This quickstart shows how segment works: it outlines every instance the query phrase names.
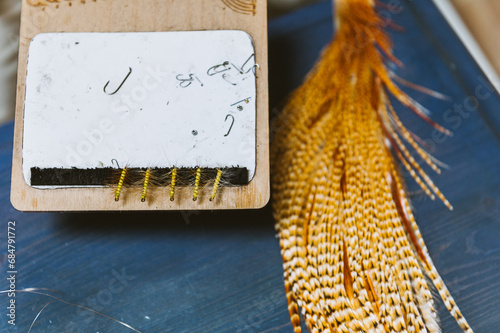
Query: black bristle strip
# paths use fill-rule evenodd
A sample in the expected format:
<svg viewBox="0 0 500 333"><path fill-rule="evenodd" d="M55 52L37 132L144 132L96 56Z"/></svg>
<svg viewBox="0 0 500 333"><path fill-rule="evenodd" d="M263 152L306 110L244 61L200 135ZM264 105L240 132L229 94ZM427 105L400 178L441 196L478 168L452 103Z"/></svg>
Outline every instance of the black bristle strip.
<svg viewBox="0 0 500 333"><path fill-rule="evenodd" d="M31 168L31 186L103 186L114 185L113 179L120 175L122 169L110 168L82 169L37 168ZM249 183L248 177L249 173L247 168L222 168L225 184L235 186L243 186ZM178 173L177 186L191 186L194 182L197 168L178 168ZM201 168L203 179L215 179L217 174L218 169L208 168ZM139 178L141 173L147 170L146 168L128 168L128 176L132 179ZM172 168L150 168L153 174L158 176L171 174ZM164 181L158 182L157 186L170 186L170 178L166 176ZM126 185L130 185L133 181L129 181Z"/></svg>

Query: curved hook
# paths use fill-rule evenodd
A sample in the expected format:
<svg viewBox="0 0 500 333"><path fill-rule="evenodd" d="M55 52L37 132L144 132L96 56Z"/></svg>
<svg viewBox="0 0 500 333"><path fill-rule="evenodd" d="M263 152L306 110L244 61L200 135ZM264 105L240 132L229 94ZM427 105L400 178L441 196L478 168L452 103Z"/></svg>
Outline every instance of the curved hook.
<svg viewBox="0 0 500 333"><path fill-rule="evenodd" d="M230 114L228 114L225 119L225 123L227 121L230 116L232 118L232 122L230 127L228 131L224 136L227 137L230 133L233 127L235 120L234 116Z"/></svg>
<svg viewBox="0 0 500 333"><path fill-rule="evenodd" d="M246 74L253 70L253 71L255 75L255 69L256 67L260 68L261 67L257 64L256 63L248 69L245 69L245 68L252 58L253 58L255 62L255 54L252 54L245 62L241 67L242 68L235 66L233 63L232 65L238 70L240 74Z"/></svg>
<svg viewBox="0 0 500 333"><path fill-rule="evenodd" d="M112 93L110 93L106 92L106 89L110 82L110 81L107 82L103 89L104 92L108 95L113 95L117 93L121 88L124 84L131 74L132 73L132 69L133 68L129 67L129 72L125 78L116 90Z"/></svg>
<svg viewBox="0 0 500 333"><path fill-rule="evenodd" d="M223 79L230 84L234 86L238 85L237 84L237 83L232 82L227 79L227 76L225 72L222 76Z"/></svg>
<svg viewBox="0 0 500 333"><path fill-rule="evenodd" d="M178 74L176 77L177 80L180 81L179 86L183 88L186 88L192 84L194 80L194 76L193 74L189 74L187 80L186 78L182 78L183 74Z"/></svg>
<svg viewBox="0 0 500 333"><path fill-rule="evenodd" d="M207 75L209 76L213 76L220 73L227 71L231 69L231 67L228 67L229 63L230 62L226 61L224 63L213 66L207 70ZM223 69L219 69L219 67L223 67Z"/></svg>
<svg viewBox="0 0 500 333"><path fill-rule="evenodd" d="M256 78L258 78L257 73L257 69L261 70L260 69L260 65L259 64L255 64L251 69L252 69L253 73L254 74Z"/></svg>
<svg viewBox="0 0 500 333"><path fill-rule="evenodd" d="M111 161L113 165L115 162L116 164L119 170L120 169L121 169L117 160L113 158Z"/></svg>

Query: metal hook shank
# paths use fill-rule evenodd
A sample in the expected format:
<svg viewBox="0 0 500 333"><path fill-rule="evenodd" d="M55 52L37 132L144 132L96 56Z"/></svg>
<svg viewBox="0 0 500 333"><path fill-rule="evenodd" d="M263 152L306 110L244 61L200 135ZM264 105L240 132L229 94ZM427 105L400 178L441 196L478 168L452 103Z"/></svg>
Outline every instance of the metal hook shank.
<svg viewBox="0 0 500 333"><path fill-rule="evenodd" d="M224 136L227 137L230 133L233 127L235 120L234 116L230 114L228 114L225 119L226 122L230 116L232 118L232 122L230 127L228 131Z"/></svg>
<svg viewBox="0 0 500 333"><path fill-rule="evenodd" d="M114 158L111 160L112 164L116 164L119 170L120 168L118 161Z"/></svg>

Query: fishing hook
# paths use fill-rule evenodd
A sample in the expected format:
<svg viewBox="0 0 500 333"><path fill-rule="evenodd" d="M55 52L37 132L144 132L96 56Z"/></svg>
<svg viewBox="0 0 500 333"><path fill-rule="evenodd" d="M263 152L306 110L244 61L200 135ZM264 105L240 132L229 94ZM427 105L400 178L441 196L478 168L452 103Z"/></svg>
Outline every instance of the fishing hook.
<svg viewBox="0 0 500 333"><path fill-rule="evenodd" d="M129 67L129 72L125 78L116 90L112 93L110 93L106 92L106 89L110 82L109 80L104 87L104 92L108 95L113 95L117 93L121 88L124 84L131 74L132 73L132 69L133 68Z"/></svg>
<svg viewBox="0 0 500 333"><path fill-rule="evenodd" d="M119 164L117 160L113 158L111 161L113 165L114 164L116 163L116 164L119 170L120 168Z"/></svg>
<svg viewBox="0 0 500 333"><path fill-rule="evenodd" d="M230 114L228 114L225 119L225 123L227 121L230 116L232 118L232 122L230 127L228 131L224 136L227 137L230 133L233 127L235 120L234 116Z"/></svg>
<svg viewBox="0 0 500 333"><path fill-rule="evenodd" d="M226 73L225 72L222 76L223 79L230 84L234 86L238 85L236 84L238 83L234 83L228 80L227 77Z"/></svg>
<svg viewBox="0 0 500 333"><path fill-rule="evenodd" d="M254 75L256 71L256 68L260 68L261 67L257 64L256 63L247 70L246 71L245 66L249 63L252 58L255 60L255 54L252 54L245 62L241 67L241 68L233 64L232 65L238 70L240 74L246 74L253 70Z"/></svg>
<svg viewBox="0 0 500 333"><path fill-rule="evenodd" d="M216 65L212 67L207 70L207 75L209 76L213 76L220 73L227 71L231 69L231 67L228 67L229 63L230 62L226 61L224 63ZM223 67L223 69L219 69L219 67Z"/></svg>

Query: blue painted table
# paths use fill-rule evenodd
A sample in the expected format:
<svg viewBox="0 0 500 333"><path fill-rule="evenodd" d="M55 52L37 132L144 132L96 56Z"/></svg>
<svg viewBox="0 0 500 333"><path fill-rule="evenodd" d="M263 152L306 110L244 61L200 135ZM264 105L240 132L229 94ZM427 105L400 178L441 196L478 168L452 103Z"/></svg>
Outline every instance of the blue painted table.
<svg viewBox="0 0 500 333"><path fill-rule="evenodd" d="M16 221L17 288L46 288L58 291L64 300L88 307L125 322L143 332L291 332L282 281L281 259L269 207L260 211L197 213L29 214L16 212L9 203L13 124L0 127L0 290L7 290L7 222ZM500 179L498 175L500 126L499 99L430 0L402 1L400 10L389 12L390 19L405 28L405 32L391 32L395 45L395 53L407 66L396 71L406 79L446 94L451 99L442 101L412 91L414 97L434 112L432 117L455 132L452 138L438 136L428 126L405 110L398 110L406 124L433 145L435 156L451 166L443 175L432 177L456 207L452 213L438 202L432 202L419 192L412 180L408 181L418 220L434 261L476 333L498 332L500 325L500 224L498 220L500 209ZM332 34L331 8L329 0L270 22L270 72L271 106L275 106L299 84ZM49 304L37 321L31 332L132 332L127 328L93 313L59 302ZM51 299L35 294L18 294L16 298L16 326L8 325L6 316L9 299L6 294L0 294L0 332L26 332L36 315ZM444 333L461 332L440 304Z"/></svg>

